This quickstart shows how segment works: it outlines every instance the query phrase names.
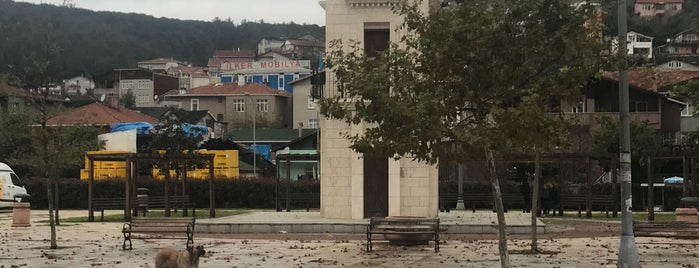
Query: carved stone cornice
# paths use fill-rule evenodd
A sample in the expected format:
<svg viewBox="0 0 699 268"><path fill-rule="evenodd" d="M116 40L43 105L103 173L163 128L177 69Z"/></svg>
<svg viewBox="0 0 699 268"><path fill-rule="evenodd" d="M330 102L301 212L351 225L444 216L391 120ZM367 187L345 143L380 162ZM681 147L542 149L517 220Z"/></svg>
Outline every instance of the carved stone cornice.
<svg viewBox="0 0 699 268"><path fill-rule="evenodd" d="M398 0L347 0L347 3L353 8L389 8L393 6L400 1Z"/></svg>

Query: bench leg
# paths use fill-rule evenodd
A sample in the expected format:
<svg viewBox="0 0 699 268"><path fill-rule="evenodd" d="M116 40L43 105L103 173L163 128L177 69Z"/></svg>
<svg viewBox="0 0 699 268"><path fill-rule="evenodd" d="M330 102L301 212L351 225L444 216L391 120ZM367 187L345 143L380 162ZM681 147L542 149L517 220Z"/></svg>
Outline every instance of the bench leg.
<svg viewBox="0 0 699 268"><path fill-rule="evenodd" d="M188 208L185 206L183 206L182 209L182 216L184 217L188 217Z"/></svg>
<svg viewBox="0 0 699 268"><path fill-rule="evenodd" d="M193 246L193 237L194 231L192 226L191 225L187 227L187 238L186 247L187 249L191 249Z"/></svg>
<svg viewBox="0 0 699 268"><path fill-rule="evenodd" d="M366 233L367 239L367 243L366 250L367 252L371 252L372 251L372 247L371 234L370 229L371 228L367 227L367 231Z"/></svg>
<svg viewBox="0 0 699 268"><path fill-rule="evenodd" d="M439 233L438 230L435 234L435 252L439 252Z"/></svg>

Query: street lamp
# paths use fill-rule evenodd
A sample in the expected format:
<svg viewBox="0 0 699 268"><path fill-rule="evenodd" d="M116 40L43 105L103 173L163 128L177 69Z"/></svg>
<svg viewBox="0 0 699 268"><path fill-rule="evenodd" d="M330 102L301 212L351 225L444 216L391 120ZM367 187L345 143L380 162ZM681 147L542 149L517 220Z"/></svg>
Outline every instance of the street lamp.
<svg viewBox="0 0 699 268"><path fill-rule="evenodd" d="M253 126L253 169L254 177L257 178L256 170L256 127L255 110L253 110L252 118ZM249 97L251 101L251 106L255 108L256 110L256 106L254 100L250 94L245 92L245 96Z"/></svg>

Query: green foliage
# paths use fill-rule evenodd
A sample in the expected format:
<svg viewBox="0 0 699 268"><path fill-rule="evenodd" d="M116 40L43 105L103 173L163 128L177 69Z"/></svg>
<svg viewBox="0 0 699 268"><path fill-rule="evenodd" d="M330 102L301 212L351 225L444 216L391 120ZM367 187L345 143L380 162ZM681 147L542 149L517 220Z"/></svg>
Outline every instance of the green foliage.
<svg viewBox="0 0 699 268"><path fill-rule="evenodd" d="M132 89L130 87L125 94L120 99L121 104L125 107L129 109L133 109L135 106L135 96Z"/></svg>
<svg viewBox="0 0 699 268"><path fill-rule="evenodd" d="M198 144L203 140L203 136L189 137L182 127L184 122L182 120L186 111L184 109L171 107L162 119L161 117L162 123L154 126L152 137L152 139L149 144L149 149L153 151L164 150L168 153L177 153L188 152L198 148Z"/></svg>
<svg viewBox="0 0 699 268"><path fill-rule="evenodd" d="M350 123L367 122L365 133L349 136L353 149L361 152L401 156L408 155L418 160L434 163L439 159L463 161L473 157L482 159L483 149L487 147L497 153L510 153L535 147L542 151L563 144L565 131L568 125L551 102L578 103L581 99L581 87L587 79L598 74L604 63L599 53L608 46L600 42L600 26L595 20L594 8L586 5L576 9L561 1L545 0L512 1L508 0L489 1L479 0L448 8L436 9L429 16L420 12L418 6L401 6L400 13L406 18L402 28L407 34L400 40L406 45L391 44L390 48L375 57L365 57L358 42L332 41L326 61L336 76L337 89L340 93L321 100L321 111L324 115Z"/></svg>
<svg viewBox="0 0 699 268"><path fill-rule="evenodd" d="M275 196L275 180L271 178L253 179L235 179L215 178L214 183L214 189L215 201L218 208L274 208ZM63 209L86 209L88 204L88 181L75 179L61 179L57 181L59 185L59 207ZM95 180L93 185L94 197L125 197L125 183L123 179L115 178ZM185 193L190 195L191 201L199 208L209 207L209 180L187 180ZM24 180L25 186L32 197L31 203L32 208L43 209L47 208L46 189L47 180L39 177L35 177ZM138 178L136 187L149 189L148 194L152 196L164 196L164 181L142 176ZM320 185L318 181L293 181L289 186L289 193L320 193ZM278 185L281 194L286 191L286 184L281 180ZM174 188L181 188L181 184L173 185L169 193L174 194ZM305 208L305 204L291 204L296 208ZM279 204L284 204L281 199Z"/></svg>
<svg viewBox="0 0 699 268"><path fill-rule="evenodd" d="M656 130L650 127L647 121L642 122L636 121L631 121L630 129L631 147L631 155L636 159L638 159L659 151L662 149L662 141ZM593 134L593 143L592 150L594 153L605 154L610 153L615 154L619 154L619 126L618 121L609 117L599 117L600 129Z"/></svg>
<svg viewBox="0 0 699 268"><path fill-rule="evenodd" d="M84 73L93 75L105 72L117 67L135 67L135 62L160 57L173 57L179 60L190 62L197 66L206 66L208 59L216 49L231 49L236 48L251 49L256 48L257 42L264 37L281 37L294 38L308 34L318 37L324 37L324 27L316 25L280 24L272 24L260 22L248 22L237 24L220 20L209 22L157 18L140 14L129 14L110 12L95 12L83 9L23 3L6 0L0 0L0 36L9 37L0 42L0 73L7 73L9 65L24 66L24 55L28 55L40 48L38 44L45 38L42 34L49 24L54 25L57 46L63 48L60 57L55 62L58 77L63 77Z"/></svg>

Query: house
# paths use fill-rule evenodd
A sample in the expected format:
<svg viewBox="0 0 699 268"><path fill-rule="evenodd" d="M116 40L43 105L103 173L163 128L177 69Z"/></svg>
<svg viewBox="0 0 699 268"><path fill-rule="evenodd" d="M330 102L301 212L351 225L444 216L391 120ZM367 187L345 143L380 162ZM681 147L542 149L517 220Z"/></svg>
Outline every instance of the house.
<svg viewBox="0 0 699 268"><path fill-rule="evenodd" d="M310 68L313 69L318 68L317 64L320 56L319 55L324 52L325 46L324 42L317 39L311 36L304 36L304 39L292 39L286 40L281 49L281 53L292 59L310 60L312 64Z"/></svg>
<svg viewBox="0 0 699 268"><path fill-rule="evenodd" d="M208 110L211 114L215 115L216 121L227 123L231 127L244 126L252 126L254 116L258 127L291 127L291 94L284 91L273 89L266 85L257 83L249 83L242 85L235 83L217 83L217 84L202 86L185 91L181 91L176 94L165 95L165 99L179 102L182 108L188 111Z"/></svg>
<svg viewBox="0 0 699 268"><path fill-rule="evenodd" d="M293 87L287 83L310 74L311 70L302 66L310 66L310 61L306 60L289 60L287 61L263 61L251 62L248 66L239 69L235 71L225 72L221 74L221 83L260 83L265 84L274 89L283 90L293 94Z"/></svg>
<svg viewBox="0 0 699 268"><path fill-rule="evenodd" d="M320 127L320 122L319 107L316 101L311 94L312 89L311 80L312 76L310 75L289 82L289 85L293 87L293 95L292 99L293 103L293 122L297 124L297 127L311 129L316 129ZM325 71L321 71L317 75L325 75Z"/></svg>
<svg viewBox="0 0 699 268"><path fill-rule="evenodd" d="M319 132L317 131L306 132L301 136L285 144L272 148L275 157L275 162L278 168L277 178L286 178L288 173L291 180L319 180L319 163L320 157L318 153L318 142Z"/></svg>
<svg viewBox="0 0 699 268"><path fill-rule="evenodd" d="M670 57L671 56L678 57L699 56L699 31L692 29L677 34L673 37L669 39L666 45L666 51Z"/></svg>
<svg viewBox="0 0 699 268"><path fill-rule="evenodd" d="M207 70L210 77L214 78L218 78L221 72L231 71L236 70L244 66L247 66L247 64L254 61L255 57L255 50L242 50L239 48L236 50L215 50L212 57L208 61L207 66Z"/></svg>
<svg viewBox="0 0 699 268"><path fill-rule="evenodd" d="M631 119L639 121L647 121L651 127L659 131L666 145L671 145L677 142L682 132L686 131L695 119L682 116L689 109L683 101L671 97L668 93L674 86L699 78L699 72L681 71L672 71L653 68L640 68L628 71L629 91L629 108ZM618 74L608 72L603 75L601 79L589 85L585 93L586 98L583 109L580 114L581 122L586 122L594 129L596 120L601 116L606 116L618 119Z"/></svg>
<svg viewBox="0 0 699 268"><path fill-rule="evenodd" d="M74 77L63 80L63 89L65 90L65 94L70 95L83 95L87 93L95 87L95 83L89 78L83 75L79 75Z"/></svg>
<svg viewBox="0 0 699 268"><path fill-rule="evenodd" d="M137 68L127 68L125 69L116 69L101 75L95 76L95 87L94 91L95 97L101 97L101 95L110 96L118 96L120 99L130 91L133 95L135 99L135 107L154 107L160 104L156 100L170 90L177 90L179 87L179 78L172 76L155 72L147 69Z"/></svg>
<svg viewBox="0 0 699 268"><path fill-rule="evenodd" d="M26 108L26 103L25 98L29 98L31 94L26 90L21 89L8 85L4 81L0 81L0 111L4 112L15 113L22 113Z"/></svg>
<svg viewBox="0 0 699 268"><path fill-rule="evenodd" d="M653 52L652 54L653 48L653 38L636 32L627 32L627 54L637 56L643 57L649 59L653 59Z"/></svg>
<svg viewBox="0 0 699 268"><path fill-rule="evenodd" d="M320 201L320 215L325 218L360 219L377 216L408 216L433 218L438 216L438 171L436 166L415 161L408 157L396 160L391 156L374 156L360 154L349 148L350 142L343 133L360 134L370 125L364 121L354 125L340 120L320 117L320 176L321 180ZM355 40L365 44L364 54L373 55L388 48L390 42L400 43L404 33L396 29L405 21L401 16L393 12L393 6L390 1L360 0L323 0L318 3L326 10L326 40L340 40L344 43ZM333 72L326 72L326 83L321 96L332 96L339 93ZM430 1L420 1L416 7L425 13L429 13ZM293 51L290 45L287 49Z"/></svg>
<svg viewBox="0 0 699 268"><path fill-rule="evenodd" d="M281 52L281 48L284 43L286 40L285 38L263 37L258 43L257 47L257 51L258 55L264 54L270 52Z"/></svg>
<svg viewBox="0 0 699 268"><path fill-rule="evenodd" d="M107 133L111 131L111 125L117 123L122 123L145 122L153 124L159 123L160 119L146 115L134 110L131 110L119 105L117 97L110 97L106 99L105 103L97 102L68 110L50 117L47 122L47 126L62 126L85 125L94 126L100 128L102 133Z"/></svg>
<svg viewBox="0 0 699 268"><path fill-rule="evenodd" d="M264 159L277 161L278 151L293 143L292 147L298 150L304 150L302 154L315 154L310 151L316 150L317 143L317 139L309 136L316 135L317 129L302 129L280 128L263 128L255 129L247 127L231 129L228 140L235 142L235 143L249 147L254 147L256 152ZM315 144L312 140L298 141L305 138L316 139ZM301 151L294 151L294 153L301 153Z"/></svg>
<svg viewBox="0 0 699 268"><path fill-rule="evenodd" d="M684 0L636 0L634 7L634 13L642 17L652 17L660 14L667 15L674 15L682 10Z"/></svg>
<svg viewBox="0 0 699 268"><path fill-rule="evenodd" d="M188 90L188 89L206 85L216 83L211 80L204 67L182 66L179 66L168 69L167 74L179 78L179 89Z"/></svg>
<svg viewBox="0 0 699 268"><path fill-rule="evenodd" d="M672 60L658 65L656 65L656 68L666 70L670 70L689 71L699 71L699 66L695 65L685 62L677 60Z"/></svg>
<svg viewBox="0 0 699 268"><path fill-rule="evenodd" d="M166 73L169 69L184 65L185 67L187 64L176 60L172 58L156 58L154 59L137 62L138 69L139 68L150 70L155 72Z"/></svg>

